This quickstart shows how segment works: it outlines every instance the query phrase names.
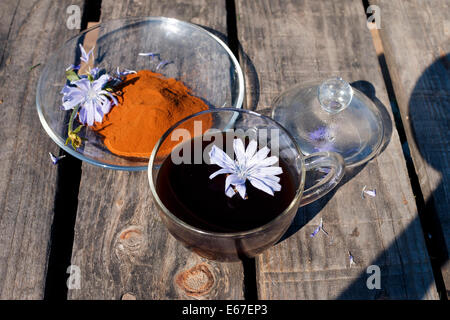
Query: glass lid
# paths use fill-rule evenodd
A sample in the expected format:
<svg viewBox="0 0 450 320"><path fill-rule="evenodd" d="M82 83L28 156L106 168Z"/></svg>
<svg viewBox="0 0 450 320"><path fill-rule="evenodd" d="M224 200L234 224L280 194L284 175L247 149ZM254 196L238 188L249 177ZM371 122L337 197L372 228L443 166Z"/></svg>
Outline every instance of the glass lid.
<svg viewBox="0 0 450 320"><path fill-rule="evenodd" d="M305 155L321 151L332 151L341 154L344 158L347 167L363 164L372 158L378 151L381 146L384 130L380 112L373 102L365 95L340 78L332 78L320 84L303 87L299 85L290 88L273 101L272 118L284 126L294 137Z"/></svg>

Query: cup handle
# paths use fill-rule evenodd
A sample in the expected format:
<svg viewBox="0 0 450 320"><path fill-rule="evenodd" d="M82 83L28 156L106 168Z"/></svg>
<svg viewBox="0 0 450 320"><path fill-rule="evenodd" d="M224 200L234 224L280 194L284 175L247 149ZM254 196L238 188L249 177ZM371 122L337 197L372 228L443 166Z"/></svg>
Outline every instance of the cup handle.
<svg viewBox="0 0 450 320"><path fill-rule="evenodd" d="M345 164L343 157L339 154L334 152L320 152L305 156L304 161L305 167L307 171L319 168L323 168L329 171L325 177L316 184L304 191L299 206L304 206L322 197L334 188L341 180L344 174Z"/></svg>

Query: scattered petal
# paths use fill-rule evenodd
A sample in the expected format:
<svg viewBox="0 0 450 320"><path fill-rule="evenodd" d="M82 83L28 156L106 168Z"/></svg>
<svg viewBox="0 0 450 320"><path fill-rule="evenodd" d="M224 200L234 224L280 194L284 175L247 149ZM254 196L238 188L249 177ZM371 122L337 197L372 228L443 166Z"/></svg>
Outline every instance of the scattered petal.
<svg viewBox="0 0 450 320"><path fill-rule="evenodd" d="M356 261L355 263L354 258L352 255L350 251L348 251L350 266L351 267L353 266L351 265L356 265Z"/></svg>
<svg viewBox="0 0 450 320"><path fill-rule="evenodd" d="M376 195L376 189L368 190L367 191L367 187L365 184L364 186L361 193L361 198L364 199L365 199L365 194L371 196L371 197L375 197Z"/></svg>
<svg viewBox="0 0 450 320"><path fill-rule="evenodd" d="M153 60L156 57L158 57L159 59L160 55L159 53L147 52L149 53L140 53L137 55L142 56L150 56Z"/></svg>
<svg viewBox="0 0 450 320"><path fill-rule="evenodd" d="M173 63L173 61L163 60L165 61L162 61L157 65L156 70L162 69L163 68L167 65Z"/></svg>
<svg viewBox="0 0 450 320"><path fill-rule="evenodd" d="M137 72L133 70L125 69L123 70L125 71L120 72L120 70L118 66L116 72L116 73L119 78L122 78L120 77L125 76L131 74L136 74Z"/></svg>
<svg viewBox="0 0 450 320"><path fill-rule="evenodd" d="M80 69L80 65L75 65L74 64L70 65L67 69L66 67L66 71L74 70L78 70Z"/></svg>
<svg viewBox="0 0 450 320"><path fill-rule="evenodd" d="M310 236L313 237L320 231L322 231L327 237L328 235L329 237L328 232L326 232L323 228L323 220L321 217L320 222L318 226Z"/></svg>
<svg viewBox="0 0 450 320"><path fill-rule="evenodd" d="M61 159L65 157L65 155L59 156L60 157L53 155L50 151L49 153L50 157L53 164L56 165Z"/></svg>
<svg viewBox="0 0 450 320"><path fill-rule="evenodd" d="M321 228L320 229L320 225L319 225L310 236L313 237L319 232Z"/></svg>
<svg viewBox="0 0 450 320"><path fill-rule="evenodd" d="M80 43L79 45L81 53L81 55L80 60L81 60L86 63L88 63L89 60L91 55L93 56L93 52L95 47L95 45L87 54L84 48Z"/></svg>

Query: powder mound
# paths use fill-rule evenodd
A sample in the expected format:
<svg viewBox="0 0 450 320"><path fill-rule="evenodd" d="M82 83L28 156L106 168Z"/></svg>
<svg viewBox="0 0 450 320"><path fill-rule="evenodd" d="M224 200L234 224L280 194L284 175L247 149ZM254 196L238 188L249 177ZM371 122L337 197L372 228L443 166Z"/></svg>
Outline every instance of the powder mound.
<svg viewBox="0 0 450 320"><path fill-rule="evenodd" d="M200 99L191 95L188 88L181 82L173 78L166 78L161 74L152 72L148 70L142 70L134 74L128 75L117 89L122 93L118 96L119 104L113 107L109 113L103 117L103 123L95 123L92 129L103 136L105 145L112 153L122 156L140 158L148 158L157 142L166 131L177 122L190 115L208 109L207 105ZM210 117L206 121L208 126L202 125L205 131L210 124ZM164 143L163 147L169 149L174 146ZM172 150L159 151L168 154Z"/></svg>

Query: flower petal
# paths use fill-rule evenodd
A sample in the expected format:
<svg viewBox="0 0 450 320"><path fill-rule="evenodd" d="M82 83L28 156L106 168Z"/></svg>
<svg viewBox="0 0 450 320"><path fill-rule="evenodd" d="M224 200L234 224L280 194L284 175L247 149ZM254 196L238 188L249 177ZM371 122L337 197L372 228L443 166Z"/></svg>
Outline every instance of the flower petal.
<svg viewBox="0 0 450 320"><path fill-rule="evenodd" d="M239 184L235 186L236 189L240 195L242 199L246 199L246 188L245 183L243 184Z"/></svg>
<svg viewBox="0 0 450 320"><path fill-rule="evenodd" d="M98 93L103 95L106 96L107 96L112 99L111 104L117 105L118 103L118 101L116 97L111 93L105 90L102 90Z"/></svg>
<svg viewBox="0 0 450 320"><path fill-rule="evenodd" d="M225 194L230 198L234 196L236 192L235 192L233 187L230 185L227 189L226 187Z"/></svg>
<svg viewBox="0 0 450 320"><path fill-rule="evenodd" d="M244 184L245 186L245 180L247 179L244 179L236 174L232 174L228 176L227 177L225 183L226 187L231 184L235 186L240 184Z"/></svg>
<svg viewBox="0 0 450 320"><path fill-rule="evenodd" d="M251 179L249 178L261 181L263 183L274 191L280 191L281 189L281 185L276 180L271 178L273 176L259 177L252 176L248 178Z"/></svg>
<svg viewBox="0 0 450 320"><path fill-rule="evenodd" d="M214 144L209 153L210 159L211 164L216 164L223 168L227 168L234 171L235 165L234 166L234 161L222 150L215 145Z"/></svg>
<svg viewBox="0 0 450 320"><path fill-rule="evenodd" d="M163 60L165 61L162 61L157 65L156 70L162 69L163 68L167 65L173 63L173 61Z"/></svg>
<svg viewBox="0 0 450 320"><path fill-rule="evenodd" d="M260 161L259 160L258 166L263 167L271 166L272 165L278 162L278 157L274 156L272 156L267 158L266 158Z"/></svg>
<svg viewBox="0 0 450 320"><path fill-rule="evenodd" d="M231 193L228 189L232 186L234 186L243 199L245 199L246 191L245 183L245 179L242 178L235 174L234 174L227 176L225 183L225 192Z"/></svg>
<svg viewBox="0 0 450 320"><path fill-rule="evenodd" d="M217 175L224 174L232 173L232 170L228 169L219 169L219 170L215 172L209 176L209 179L212 179L216 177Z"/></svg>
<svg viewBox="0 0 450 320"><path fill-rule="evenodd" d="M100 122L101 123L103 119L103 112L101 110L101 105L98 105L95 109L94 119L96 122Z"/></svg>
<svg viewBox="0 0 450 320"><path fill-rule="evenodd" d="M92 87L95 91L99 91L103 89L103 86L109 81L110 77L109 75L105 74L101 76L96 80L94 82L93 80Z"/></svg>
<svg viewBox="0 0 450 320"><path fill-rule="evenodd" d="M82 124L86 124L87 120L87 112L85 108L82 108L79 112L79 120Z"/></svg>
<svg viewBox="0 0 450 320"><path fill-rule="evenodd" d="M156 56L160 57L158 56L161 54L157 53L149 52L147 53L138 53L139 56L151 56L152 58L152 59Z"/></svg>
<svg viewBox="0 0 450 320"><path fill-rule="evenodd" d="M69 100L66 100L62 105L62 106L64 110L68 110L72 109L83 101L83 97L81 96L76 96Z"/></svg>
<svg viewBox="0 0 450 320"><path fill-rule="evenodd" d="M82 79L75 81L72 82L72 84L79 88L79 89L83 91L87 91L90 90L91 86L91 84L90 80L86 78L82 78Z"/></svg>
<svg viewBox="0 0 450 320"><path fill-rule="evenodd" d="M245 155L247 159L251 159L253 157L257 150L257 144L256 140L251 140L247 147L246 152L245 150Z"/></svg>
<svg viewBox="0 0 450 320"><path fill-rule="evenodd" d="M258 165L259 162L266 158L269 153L270 153L270 149L266 146L262 148L247 162L249 168L254 167L252 166Z"/></svg>
<svg viewBox="0 0 450 320"><path fill-rule="evenodd" d="M83 106L87 113L87 123L90 127L91 126L94 124L94 117L95 112L92 100L88 100Z"/></svg>
<svg viewBox="0 0 450 320"><path fill-rule="evenodd" d="M233 148L236 156L236 160L237 160L239 164L245 164L246 162L246 154L244 145L242 140L240 139L234 139L233 144Z"/></svg>
<svg viewBox="0 0 450 320"><path fill-rule="evenodd" d="M253 177L250 177L248 178L251 184L256 188L273 196L274 194L273 190L267 185L262 181Z"/></svg>
<svg viewBox="0 0 450 320"><path fill-rule="evenodd" d="M276 167L270 166L272 167L257 167L251 170L249 170L249 175L256 175L260 176L265 175L277 175L282 173L283 171L281 167Z"/></svg>
<svg viewBox="0 0 450 320"><path fill-rule="evenodd" d="M81 53L81 55L80 60L81 60L86 63L89 61L89 55L91 54L92 50L87 54L83 46L81 45L83 44L79 44L80 49Z"/></svg>
<svg viewBox="0 0 450 320"><path fill-rule="evenodd" d="M80 65L76 65L72 64L67 68L66 67L66 71L74 70L78 70L80 69Z"/></svg>

